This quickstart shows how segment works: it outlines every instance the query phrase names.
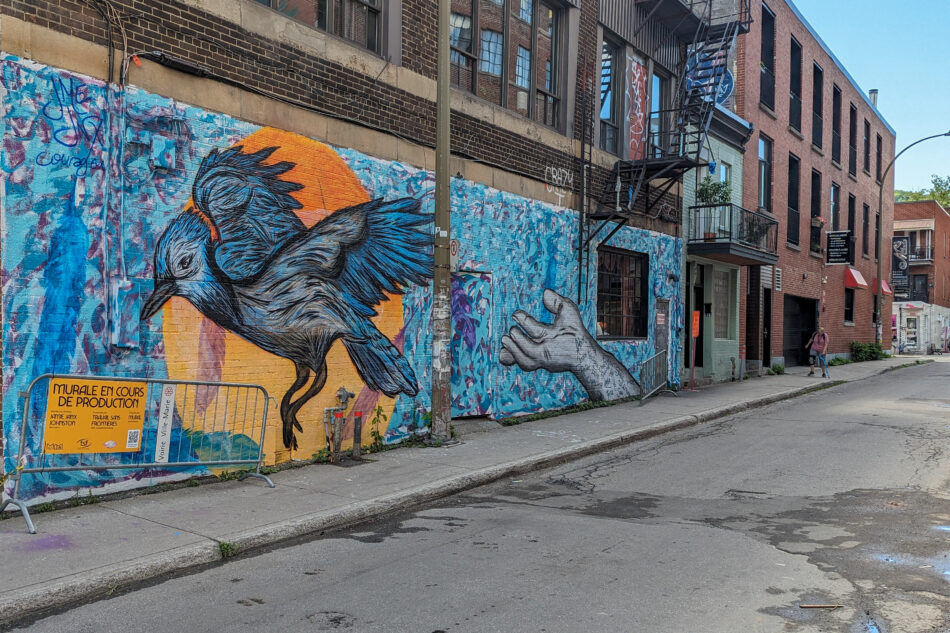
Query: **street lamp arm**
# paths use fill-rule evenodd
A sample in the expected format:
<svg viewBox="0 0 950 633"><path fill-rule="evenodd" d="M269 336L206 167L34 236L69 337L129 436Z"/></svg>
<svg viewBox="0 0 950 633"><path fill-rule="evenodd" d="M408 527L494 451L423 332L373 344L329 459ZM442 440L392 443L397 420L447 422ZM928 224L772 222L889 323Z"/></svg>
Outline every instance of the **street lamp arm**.
<svg viewBox="0 0 950 633"><path fill-rule="evenodd" d="M888 173L901 155L911 148L925 141L941 137L950 137L950 131L925 137L910 144L897 153L887 166L879 181L879 201L877 218L876 222L877 226L876 244L877 258L877 282L875 291L877 296L874 315L876 323L876 341L879 345L883 341L882 330L883 326L881 318L881 311L884 302L883 291L883 249L882 245L883 237L883 189Z"/></svg>

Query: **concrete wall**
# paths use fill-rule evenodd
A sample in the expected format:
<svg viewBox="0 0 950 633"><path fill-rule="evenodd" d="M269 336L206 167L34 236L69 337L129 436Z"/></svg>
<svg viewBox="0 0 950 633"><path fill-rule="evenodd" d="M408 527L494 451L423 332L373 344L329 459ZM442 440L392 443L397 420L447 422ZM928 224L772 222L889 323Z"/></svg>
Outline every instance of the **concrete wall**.
<svg viewBox="0 0 950 633"><path fill-rule="evenodd" d="M20 392L42 372L165 377L175 379L261 383L278 400L294 380L294 362L328 366L326 386L300 410L296 450L284 445L279 416L272 416L264 446L268 462L308 457L325 447L321 414L341 384L357 394L355 407L368 412L380 405L390 419L382 430L387 442L398 441L427 423L431 360L429 275L433 181L426 152L407 153L406 160L385 160L346 145L347 126L317 127L328 143L275 126L263 126L131 86L122 91L97 79L4 54L0 100L3 116L3 349L5 470L12 469L19 444ZM461 178L453 178L453 236L459 241L458 270L453 285L454 413L508 416L567 406L586 399L636 395L637 364L654 353L652 324L645 340L595 342L596 274L589 275L584 301L577 305L577 214L572 210ZM673 349L670 380L679 382L679 335L683 322L678 274L683 250L679 237L626 227L613 237L609 245L649 254L649 312L658 299L670 300ZM344 271L313 272L327 254L288 256L312 226L342 241L348 225L319 225L338 210L378 200L384 204L366 241L345 246ZM81 487L138 485L142 472L74 472L54 477L26 478L22 496L62 495ZM140 322L139 313L157 284L175 279L177 291L150 321ZM248 217L256 218L275 238L263 242L273 249L266 257L252 256ZM323 331L336 341L318 358L303 357L290 339L311 341ZM388 156L398 152L398 140L382 135L360 140L361 147L377 139ZM234 280L279 275L281 284L264 286ZM244 269L220 253L221 243L240 246L232 255ZM116 281L129 286L121 302L114 302ZM241 209L237 221L222 220L224 208ZM367 287L381 289L389 300L375 301ZM614 384L590 379L613 371ZM373 348L361 355L353 349L368 340ZM154 471L149 475L159 480L170 474Z"/></svg>

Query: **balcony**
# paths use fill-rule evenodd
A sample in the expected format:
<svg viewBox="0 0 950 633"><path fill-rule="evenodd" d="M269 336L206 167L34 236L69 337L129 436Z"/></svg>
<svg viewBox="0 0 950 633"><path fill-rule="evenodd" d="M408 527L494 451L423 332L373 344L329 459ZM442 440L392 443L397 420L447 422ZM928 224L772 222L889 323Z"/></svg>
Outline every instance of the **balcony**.
<svg viewBox="0 0 950 633"><path fill-rule="evenodd" d="M694 255L738 265L772 265L777 263L778 222L765 214L754 212L732 204L692 206L689 210L689 223L687 233L687 251L689 255Z"/></svg>
<svg viewBox="0 0 950 633"><path fill-rule="evenodd" d="M933 246L924 246L922 247L911 247L909 255L909 262L911 265L918 264L925 264L933 262Z"/></svg>

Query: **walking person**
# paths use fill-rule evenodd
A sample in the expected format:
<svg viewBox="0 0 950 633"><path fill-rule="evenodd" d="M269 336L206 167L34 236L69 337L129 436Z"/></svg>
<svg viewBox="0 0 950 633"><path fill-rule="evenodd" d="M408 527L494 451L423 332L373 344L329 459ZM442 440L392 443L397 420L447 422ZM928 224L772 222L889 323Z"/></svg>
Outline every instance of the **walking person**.
<svg viewBox="0 0 950 633"><path fill-rule="evenodd" d="M830 373L828 370L826 359L826 352L829 340L828 335L823 327L818 327L817 331L814 332L805 347L810 350L810 371L808 376L815 376L815 370L816 360L820 363L822 371L822 377L830 378Z"/></svg>

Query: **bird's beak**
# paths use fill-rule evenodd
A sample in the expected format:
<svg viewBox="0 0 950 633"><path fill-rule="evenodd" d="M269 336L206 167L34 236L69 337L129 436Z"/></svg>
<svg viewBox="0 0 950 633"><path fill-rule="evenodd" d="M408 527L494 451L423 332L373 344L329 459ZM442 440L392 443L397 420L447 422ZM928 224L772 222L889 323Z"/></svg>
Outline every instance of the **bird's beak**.
<svg viewBox="0 0 950 633"><path fill-rule="evenodd" d="M154 289L142 308L140 315L141 320L146 320L153 316L170 298L176 294L177 286L173 280L166 279L162 280L156 280Z"/></svg>

